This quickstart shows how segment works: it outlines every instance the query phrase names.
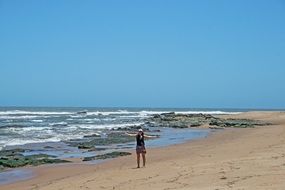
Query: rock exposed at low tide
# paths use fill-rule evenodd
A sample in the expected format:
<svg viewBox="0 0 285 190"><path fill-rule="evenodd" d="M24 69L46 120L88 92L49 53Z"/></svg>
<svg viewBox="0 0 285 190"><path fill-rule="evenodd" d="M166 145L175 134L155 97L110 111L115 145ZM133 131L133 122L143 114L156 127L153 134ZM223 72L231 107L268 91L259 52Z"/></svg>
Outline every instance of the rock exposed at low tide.
<svg viewBox="0 0 285 190"><path fill-rule="evenodd" d="M101 154L103 155L98 155L90 157L86 157L82 160L85 161L100 160L108 159L124 156L131 155L131 153L127 152L110 152L112 153Z"/></svg>
<svg viewBox="0 0 285 190"><path fill-rule="evenodd" d="M65 142L66 143L71 146L76 147L77 147L80 149L96 149L96 146L105 146L115 144L119 144L131 142L134 142L134 137L132 137L128 135L124 132L117 131L113 131L105 136L106 137L101 137L91 136L87 138L70 140Z"/></svg>
<svg viewBox="0 0 285 190"><path fill-rule="evenodd" d="M21 149L14 149L10 150L1 150L0 153L0 166L2 169L9 168L14 168L21 167L29 165L37 166L38 165L46 164L63 163L69 162L69 161L58 159L57 159L53 156L52 156L45 154L26 155L22 154L27 150Z"/></svg>
<svg viewBox="0 0 285 190"><path fill-rule="evenodd" d="M162 127L183 128L187 128L196 127L207 126L210 128L219 128L219 129L228 127L247 128L258 126L270 125L269 123L265 123L260 121L245 119L225 119L216 117L212 115L206 114L177 114L173 112L169 112L171 113L157 114L153 115L152 117L147 119L147 125L151 127Z"/></svg>

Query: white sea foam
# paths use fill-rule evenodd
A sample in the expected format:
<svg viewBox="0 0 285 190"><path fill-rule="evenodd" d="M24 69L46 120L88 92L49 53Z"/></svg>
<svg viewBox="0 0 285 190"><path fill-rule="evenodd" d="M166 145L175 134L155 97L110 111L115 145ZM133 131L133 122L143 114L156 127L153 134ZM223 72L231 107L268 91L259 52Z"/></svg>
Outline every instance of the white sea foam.
<svg viewBox="0 0 285 190"><path fill-rule="evenodd" d="M85 118L87 119L82 119L82 121L92 122L95 121L100 121L102 119L94 118Z"/></svg>
<svg viewBox="0 0 285 190"><path fill-rule="evenodd" d="M70 117L75 118L85 117L85 115L74 115L77 113L73 112L66 112L44 111L28 111L14 110L12 111L0 111L0 118L2 114L4 116L5 116L9 115L21 118L33 118L39 115L70 115ZM173 112L173 110L159 111L152 111L150 110L136 111L118 110L116 111L92 111L88 112L87 110L87 115L97 115L95 116L101 115L105 116L112 115L127 115L134 114L145 115L160 114L164 113ZM175 111L176 113L187 114L200 114L198 113L207 114L237 114L241 112L232 112L222 111L216 110L218 111ZM24 115L22 116L17 116L19 115Z"/></svg>
<svg viewBox="0 0 285 190"><path fill-rule="evenodd" d="M42 120L36 119L38 120L30 120L33 122L40 123L44 121Z"/></svg>
<svg viewBox="0 0 285 190"><path fill-rule="evenodd" d="M63 125L67 125L69 123L65 122L57 122L55 123L49 123L50 126Z"/></svg>
<svg viewBox="0 0 285 190"><path fill-rule="evenodd" d="M135 123L119 124L104 124L100 125L92 124L75 124L70 126L74 126L82 129L110 129L123 128L136 125L141 125L144 123L142 122L135 122Z"/></svg>
<svg viewBox="0 0 285 190"><path fill-rule="evenodd" d="M116 118L103 118L99 120L103 121L114 121L118 119Z"/></svg>
<svg viewBox="0 0 285 190"><path fill-rule="evenodd" d="M10 127L6 129L13 131L18 131L20 133L26 132L37 131L44 131L52 129L51 127L43 127L29 126L30 127L25 127L17 128L19 127L13 128L12 126L10 129Z"/></svg>
<svg viewBox="0 0 285 190"><path fill-rule="evenodd" d="M91 112L87 112L87 115L97 115L95 116L101 115L105 116L112 115L118 115L129 114L134 113L136 112L132 112L124 110L120 110L116 111L99 111Z"/></svg>
<svg viewBox="0 0 285 190"><path fill-rule="evenodd" d="M94 134L94 131L85 132L79 132L75 134L76 133L61 134L53 133L53 135L47 135L46 133L46 137L45 139L43 135L42 138L39 138L35 136L34 138L11 138L4 140L0 140L0 150L4 148L2 147L10 146L21 145L35 143L55 142L58 142L73 139L83 138L83 136L88 135Z"/></svg>
<svg viewBox="0 0 285 190"><path fill-rule="evenodd" d="M0 147L12 145L20 145L30 143L55 142L77 138L81 138L85 135L92 134L96 131L103 129L123 128L135 125L140 125L144 122L130 122L132 119L137 121L141 118L149 117L154 114L159 114L173 112L173 110L157 111L152 110L132 111L125 110L109 111L87 111L87 114L76 114L76 112L42 111L27 111L15 110L11 111L0 111L0 119L5 119L1 122L6 125L9 120L11 124L21 122L16 119L23 119L25 123L22 127L9 127L1 129L5 135L0 136ZM200 113L205 114L237 114L241 112L230 112L215 110L217 111L175 111L175 113L184 114L198 114ZM113 124L107 124L114 121L118 120L118 122ZM56 121L61 121L59 122L55 122L53 117L57 117ZM94 124L98 121L103 124ZM55 127L55 125L63 125L60 127ZM26 126L26 122L30 122L30 124ZM83 124L74 124L79 122ZM45 126L43 122L47 122ZM125 117L128 121L124 120ZM63 117L61 120L57 120Z"/></svg>
<svg viewBox="0 0 285 190"><path fill-rule="evenodd" d="M101 115L105 116L114 115L119 115L119 117L137 117L141 116L142 117L146 117L155 114L161 114L171 112L173 112L173 110L159 111L153 111L149 110L137 111L117 110L119 111L110 111L112 112L107 111L103 111L87 112L87 115L90 116L94 115L97 116ZM206 114L211 114L215 115L226 114L238 114L241 112L230 112L222 111L216 110L218 111L175 111L175 113L184 114L201 114L199 113ZM82 117L80 116L70 116L73 117Z"/></svg>
<svg viewBox="0 0 285 190"><path fill-rule="evenodd" d="M80 114L76 115L69 115L70 118L76 118L74 119L79 118L85 118L86 117L85 113L84 115Z"/></svg>
<svg viewBox="0 0 285 190"><path fill-rule="evenodd" d="M1 143L2 145L1 149L2 148L6 146L25 145L24 144L36 143L51 142L58 142L61 140L55 137L51 138L43 139L24 139L16 138L5 141L6 142L0 141L0 145L1 147Z"/></svg>
<svg viewBox="0 0 285 190"><path fill-rule="evenodd" d="M0 111L0 115L65 115L74 114L74 112L61 112L49 111L51 112L47 111L29 111L17 110L14 110L10 111Z"/></svg>
<svg viewBox="0 0 285 190"><path fill-rule="evenodd" d="M33 119L38 118L41 116L29 115L24 115L18 116L12 115L14 116L8 115L0 115L0 119L7 119L11 120L12 118L12 120L25 119Z"/></svg>

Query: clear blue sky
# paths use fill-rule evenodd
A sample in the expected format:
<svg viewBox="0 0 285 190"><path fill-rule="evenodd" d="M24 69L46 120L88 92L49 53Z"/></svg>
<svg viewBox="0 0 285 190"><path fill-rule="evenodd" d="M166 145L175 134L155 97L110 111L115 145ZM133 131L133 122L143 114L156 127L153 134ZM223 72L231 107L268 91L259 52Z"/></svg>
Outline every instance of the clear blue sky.
<svg viewBox="0 0 285 190"><path fill-rule="evenodd" d="M162 107L259 108L285 108L285 0L239 0L233 1L223 0L146 0L142 1L130 0L73 1L69 0L0 0L0 106L100 106Z"/></svg>

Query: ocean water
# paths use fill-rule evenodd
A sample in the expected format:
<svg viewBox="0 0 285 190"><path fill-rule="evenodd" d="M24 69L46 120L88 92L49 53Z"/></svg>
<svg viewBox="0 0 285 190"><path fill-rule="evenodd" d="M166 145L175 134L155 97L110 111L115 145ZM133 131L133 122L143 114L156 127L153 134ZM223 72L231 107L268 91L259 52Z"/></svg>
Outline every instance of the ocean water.
<svg viewBox="0 0 285 190"><path fill-rule="evenodd" d="M31 143L58 142L71 139L81 138L85 135L88 135L96 133L100 134L107 130L115 128L124 127L143 124L145 118L149 117L154 114L158 114L170 112L183 113L181 114L194 113L221 114L236 114L244 110L226 110L196 109L157 109L137 108L139 109L131 108L32 108L2 107L0 110L0 149L1 149L7 146L19 145L23 145ZM163 131L167 133L167 129Z"/></svg>
<svg viewBox="0 0 285 190"><path fill-rule="evenodd" d="M17 169L15 170L11 170L3 172L0 173L0 185L3 185L12 183L16 181L25 180L29 179L35 176L35 173L34 175L33 171L26 169Z"/></svg>
<svg viewBox="0 0 285 190"><path fill-rule="evenodd" d="M132 108L30 108L0 107L0 149L7 148L16 148L20 147L29 150L23 155L44 154L52 155L62 159L69 158L75 158L98 155L116 150L135 149L135 141L130 143L110 145L107 150L97 151L88 151L69 146L62 141L72 139L83 138L83 136L96 133L103 134L108 130L120 127L125 127L143 124L146 118L156 114L171 112L186 114L191 113L218 114L236 114L246 110L223 110L201 109L154 109L140 108L136 109ZM161 137L145 141L147 148L152 147L159 147L177 144L193 139L202 138L208 136L209 130L193 129L177 129L160 127L157 134ZM16 181L30 179L35 175L31 169L15 169L1 172L0 173L0 185L12 183ZM103 161L91 161L90 164L99 163Z"/></svg>

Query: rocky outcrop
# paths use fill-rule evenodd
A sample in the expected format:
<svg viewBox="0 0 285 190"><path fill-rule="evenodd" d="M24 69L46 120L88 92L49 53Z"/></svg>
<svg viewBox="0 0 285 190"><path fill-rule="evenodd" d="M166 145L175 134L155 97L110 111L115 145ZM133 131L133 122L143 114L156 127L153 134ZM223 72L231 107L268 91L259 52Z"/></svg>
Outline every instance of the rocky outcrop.
<svg viewBox="0 0 285 190"><path fill-rule="evenodd" d="M128 135L124 132L116 131L112 131L112 132L108 134L104 137L90 136L87 138L79 139L75 139L68 141L64 142L71 146L76 147L77 147L80 149L96 149L96 146L103 146L115 144L119 144L123 143L134 142L134 137L132 137Z"/></svg>
<svg viewBox="0 0 285 190"><path fill-rule="evenodd" d="M9 168L14 168L21 167L29 165L31 165L35 166L45 164L62 163L69 162L69 161L58 159L57 159L53 156L48 155L46 154L42 154L28 155L26 156L22 154L27 150L21 149L13 149L11 150L1 150L0 153L0 166L2 169Z"/></svg>
<svg viewBox="0 0 285 190"><path fill-rule="evenodd" d="M166 127L179 128L183 128L198 127L207 123L209 120L214 118L214 117L210 115L198 114L176 114L173 112L169 113L159 114L157 114L150 118L148 120L147 124L152 127Z"/></svg>
<svg viewBox="0 0 285 190"><path fill-rule="evenodd" d="M183 128L189 128L194 127L207 126L210 128L215 128L219 129L229 127L247 128L256 126L269 125L269 123L265 123L260 121L245 119L226 119L215 117L211 115L207 114L176 114L173 112L169 112L171 113L157 114L153 115L152 117L147 119L146 125L150 127L162 127Z"/></svg>
<svg viewBox="0 0 285 190"><path fill-rule="evenodd" d="M269 124L271 123L266 123L254 120L244 119L214 119L216 120L212 120L209 124L211 126L215 126L227 128L225 127L245 128L251 128L257 126L271 125Z"/></svg>
<svg viewBox="0 0 285 190"><path fill-rule="evenodd" d="M75 113L77 114L81 114L83 115L87 114L87 111L83 110L85 111L81 111Z"/></svg>
<svg viewBox="0 0 285 190"><path fill-rule="evenodd" d="M110 152L112 153L101 154L103 155L98 155L90 157L86 157L82 160L85 161L100 160L108 159L124 156L131 155L131 153L127 152Z"/></svg>
<svg viewBox="0 0 285 190"><path fill-rule="evenodd" d="M89 135L84 135L83 138L97 137L101 137L101 135L96 133Z"/></svg>

